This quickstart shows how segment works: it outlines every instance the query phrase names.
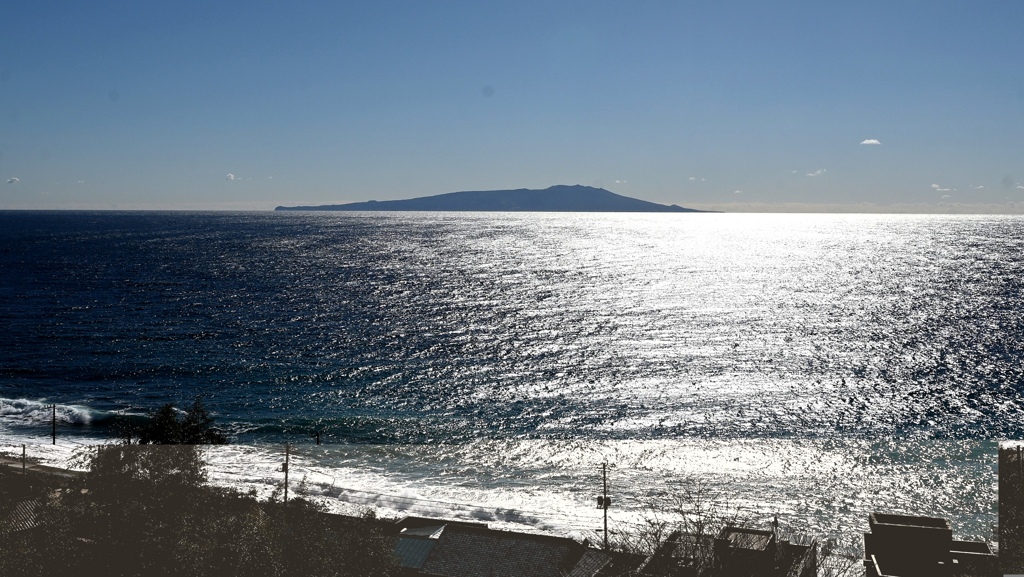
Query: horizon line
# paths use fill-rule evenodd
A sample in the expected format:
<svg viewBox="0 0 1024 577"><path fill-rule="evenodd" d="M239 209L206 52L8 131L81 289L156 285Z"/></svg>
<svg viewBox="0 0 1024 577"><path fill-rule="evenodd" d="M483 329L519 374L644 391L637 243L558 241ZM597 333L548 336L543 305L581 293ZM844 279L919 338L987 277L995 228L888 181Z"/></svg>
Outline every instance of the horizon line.
<svg viewBox="0 0 1024 577"><path fill-rule="evenodd" d="M737 202L702 202L688 203L684 202L674 203L681 207L732 214L770 214L777 213L800 214L870 214L973 215L1024 215L1024 202L1011 202L1002 204L986 203L941 203L935 204L917 203L882 204L865 202L861 203ZM54 212L274 212L279 204L269 201L241 203L181 203L167 204L135 203L91 205L70 204L56 205L0 206L0 211L11 212L49 211ZM578 214L617 214L613 211L583 211ZM509 213L531 211L458 211L463 212ZM651 212L647 214L703 214L699 213L667 213ZM452 212L448 211L415 211L420 212ZM410 212L406 211L377 211L382 212ZM328 213L341 211L318 211Z"/></svg>

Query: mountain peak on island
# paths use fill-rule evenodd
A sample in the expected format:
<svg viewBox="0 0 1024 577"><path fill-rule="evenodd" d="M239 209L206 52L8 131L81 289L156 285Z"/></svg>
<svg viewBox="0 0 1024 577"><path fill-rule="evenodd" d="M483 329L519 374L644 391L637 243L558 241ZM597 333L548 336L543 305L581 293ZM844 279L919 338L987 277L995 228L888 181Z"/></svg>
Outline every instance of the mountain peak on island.
<svg viewBox="0 0 1024 577"><path fill-rule="evenodd" d="M545 189L525 189L482 191L462 191L403 200L373 201L333 205L277 207L277 211L472 211L491 212L495 211L512 212L704 212L675 205L665 205L619 195L604 189L580 185L556 185Z"/></svg>

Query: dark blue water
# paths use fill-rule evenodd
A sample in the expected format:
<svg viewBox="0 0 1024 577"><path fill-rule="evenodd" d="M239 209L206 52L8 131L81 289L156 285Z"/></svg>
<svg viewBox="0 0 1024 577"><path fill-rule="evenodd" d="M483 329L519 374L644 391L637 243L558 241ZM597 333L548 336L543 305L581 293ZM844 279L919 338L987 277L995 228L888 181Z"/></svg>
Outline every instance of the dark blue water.
<svg viewBox="0 0 1024 577"><path fill-rule="evenodd" d="M0 396L88 406L101 411L150 409L166 401L185 403L197 394L235 431L261 436L294 428L322 427L336 440L404 441L519 436L849 436L1014 437L1024 425L1024 317L1022 219L1001 217L949 217L698 215L628 219L602 215L347 215L252 213L64 213L0 212L0 360Z"/></svg>
<svg viewBox="0 0 1024 577"><path fill-rule="evenodd" d="M411 479L402 491L423 486L424 469L445 461L445 471L505 471L541 478L532 461L488 465L496 443L515 454L545 455L544 471L555 477L581 464L566 454L640 461L649 454L666 464L711 442L726 452L752 444L795 465L777 473L797 483L784 501L831 476L848 475L875 449L900 462L934 447L952 466L909 464L877 474L896 483L900 473L936 475L946 512L969 506L976 529L988 521L991 469L982 455L989 440L1024 436L1024 219L1014 217L835 215L345 214L233 213L0 212L0 431L10 442L49 434L47 402L59 406L62 437L85 439L105 437L114 413L142 414L168 401L184 405L201 393L220 424L240 443L292 442L320 429L329 445L366 445L358 464L363 470L388 454L380 475ZM853 515L872 504L866 479L803 511L828 523L834 508ZM807 453L847 464L808 475ZM310 461L335 467L347 457L309 455ZM649 480L689 466L646 469ZM489 499L505 483L491 480L483 490ZM716 456L698 470L714 473ZM753 463L742 471L772 470Z"/></svg>

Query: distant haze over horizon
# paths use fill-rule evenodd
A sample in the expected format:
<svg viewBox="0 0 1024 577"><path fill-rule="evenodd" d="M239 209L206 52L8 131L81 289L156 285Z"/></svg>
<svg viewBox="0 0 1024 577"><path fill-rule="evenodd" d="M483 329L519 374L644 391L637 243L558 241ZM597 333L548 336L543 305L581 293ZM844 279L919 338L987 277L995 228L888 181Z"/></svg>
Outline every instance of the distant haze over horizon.
<svg viewBox="0 0 1024 577"><path fill-rule="evenodd" d="M268 7L246 11L225 2L64 5L58 19L50 6L16 2L5 10L0 63L0 209L271 209L279 205L314 205L404 199L464 190L542 189L557 183L577 183L660 204L734 211L1024 213L1024 76L1018 73L1024 54L1019 32L1024 2L891 2L829 3L731 1L719 3L494 2L477 5L401 4L401 8L370 2Z"/></svg>

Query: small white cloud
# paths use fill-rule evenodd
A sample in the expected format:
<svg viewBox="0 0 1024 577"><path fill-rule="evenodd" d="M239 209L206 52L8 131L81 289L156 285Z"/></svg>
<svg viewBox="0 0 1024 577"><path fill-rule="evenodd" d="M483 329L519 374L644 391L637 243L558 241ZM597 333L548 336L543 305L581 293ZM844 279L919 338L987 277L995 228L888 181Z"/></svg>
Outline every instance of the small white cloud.
<svg viewBox="0 0 1024 577"><path fill-rule="evenodd" d="M618 184L624 184L628 182L625 180L615 180L615 183Z"/></svg>
<svg viewBox="0 0 1024 577"><path fill-rule="evenodd" d="M881 144L879 140L875 139L865 139L865 140L860 143L860 144L865 145L879 145Z"/></svg>
<svg viewBox="0 0 1024 577"><path fill-rule="evenodd" d="M811 177L819 176L827 172L827 169L819 169L816 171L807 173L806 176Z"/></svg>
<svg viewBox="0 0 1024 577"><path fill-rule="evenodd" d="M941 188L940 185L936 184L932 183L934 184L931 184L931 188L935 190L939 190Z"/></svg>
<svg viewBox="0 0 1024 577"><path fill-rule="evenodd" d="M706 180L706 179L702 177L700 180L703 182L707 181Z"/></svg>
<svg viewBox="0 0 1024 577"><path fill-rule="evenodd" d="M947 194L948 195L942 195L941 199L947 199L951 198L951 196Z"/></svg>
<svg viewBox="0 0 1024 577"><path fill-rule="evenodd" d="M693 176L689 177L690 182L691 181L695 181L696 179L696 177L691 177Z"/></svg>
<svg viewBox="0 0 1024 577"><path fill-rule="evenodd" d="M16 177L12 177L7 180L8 185L9 184L15 184L21 181L20 180L20 179Z"/></svg>
<svg viewBox="0 0 1024 577"><path fill-rule="evenodd" d="M1015 188L1019 189L1024 190L1024 185L1017 185L1017 187Z"/></svg>
<svg viewBox="0 0 1024 577"><path fill-rule="evenodd" d="M741 190L736 190L735 189L734 194L741 194L744 192Z"/></svg>
<svg viewBox="0 0 1024 577"><path fill-rule="evenodd" d="M234 174L230 173L229 172L226 176L226 180L231 181L232 181L236 180L236 176Z"/></svg>
<svg viewBox="0 0 1024 577"><path fill-rule="evenodd" d="M984 189L984 186L982 185L977 186L971 185L969 185L970 188L974 190L977 190Z"/></svg>
<svg viewBox="0 0 1024 577"><path fill-rule="evenodd" d="M85 181L83 180L79 180L78 179L77 184L84 184Z"/></svg>
<svg viewBox="0 0 1024 577"><path fill-rule="evenodd" d="M794 170L790 172L792 173L790 174L796 174L799 172L795 170Z"/></svg>

